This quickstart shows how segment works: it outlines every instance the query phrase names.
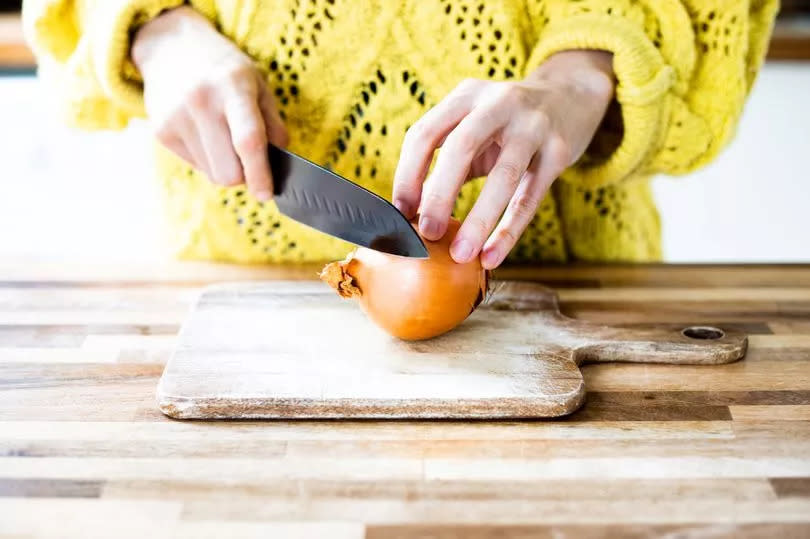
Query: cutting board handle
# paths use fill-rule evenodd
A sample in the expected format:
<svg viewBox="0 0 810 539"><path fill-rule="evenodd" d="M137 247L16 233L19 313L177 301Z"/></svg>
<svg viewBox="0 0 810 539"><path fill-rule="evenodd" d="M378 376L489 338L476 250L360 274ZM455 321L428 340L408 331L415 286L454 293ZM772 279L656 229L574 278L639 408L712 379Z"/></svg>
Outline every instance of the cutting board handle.
<svg viewBox="0 0 810 539"><path fill-rule="evenodd" d="M658 328L650 329L618 328L598 326L580 322L579 330L587 333L589 342L575 349L574 358L578 365L585 363L610 362L631 362L681 364L721 364L737 361L745 355L747 348L747 336L737 331L708 326L690 326L672 329Z"/></svg>
<svg viewBox="0 0 810 539"><path fill-rule="evenodd" d="M568 317L560 313L557 294L541 284L530 282L500 281L495 283L487 298L487 305L493 309L522 310L543 313L544 318L537 322L549 324L555 328L555 333L543 335L547 340L552 334L555 339L568 343L573 349L574 359L579 366L584 363L607 362L665 363L672 364L719 364L737 361L744 356L747 348L747 335L737 331L707 326L690 326L671 328L654 328L650 329L607 327Z"/></svg>

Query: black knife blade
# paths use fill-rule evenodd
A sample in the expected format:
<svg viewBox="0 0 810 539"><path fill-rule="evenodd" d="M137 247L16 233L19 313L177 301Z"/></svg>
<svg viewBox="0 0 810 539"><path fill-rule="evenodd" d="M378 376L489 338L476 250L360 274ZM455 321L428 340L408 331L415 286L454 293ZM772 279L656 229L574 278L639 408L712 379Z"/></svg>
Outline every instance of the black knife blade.
<svg viewBox="0 0 810 539"><path fill-rule="evenodd" d="M270 144L268 150L274 186L274 199L280 211L285 215L303 224L351 243L394 255L418 258L428 258L428 252L422 240L408 221L393 205L383 198L341 176L286 150Z"/></svg>

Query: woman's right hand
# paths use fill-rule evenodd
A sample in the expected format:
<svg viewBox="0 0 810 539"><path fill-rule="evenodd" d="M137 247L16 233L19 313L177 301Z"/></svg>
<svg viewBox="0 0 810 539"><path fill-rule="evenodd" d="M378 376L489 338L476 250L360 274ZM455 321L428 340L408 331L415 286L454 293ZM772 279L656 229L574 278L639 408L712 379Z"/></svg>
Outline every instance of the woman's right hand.
<svg viewBox="0 0 810 539"><path fill-rule="evenodd" d="M132 47L132 57L144 80L144 96L147 113L155 129L157 138L169 149L219 185L230 186L246 183L251 193L260 200L271 199L273 191L267 149L268 140L279 146L286 146L288 139L287 133L265 81L249 57L213 27L209 21L189 7L180 7L165 13L138 29Z"/></svg>

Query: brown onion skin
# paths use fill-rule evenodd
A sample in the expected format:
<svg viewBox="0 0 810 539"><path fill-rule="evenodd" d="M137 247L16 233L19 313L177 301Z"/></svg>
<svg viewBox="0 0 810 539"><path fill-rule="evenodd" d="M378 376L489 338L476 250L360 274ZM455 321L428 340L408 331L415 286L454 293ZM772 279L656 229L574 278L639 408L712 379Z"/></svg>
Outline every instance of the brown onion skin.
<svg viewBox="0 0 810 539"><path fill-rule="evenodd" d="M486 295L488 274L482 267L478 257L466 264L457 264L450 256L449 247L460 226L459 221L452 219L443 238L437 242L424 241L430 256L426 259L407 258L389 255L365 248L358 248L342 266L360 292L358 300L363 310L371 320L390 334L404 340L422 340L438 336L455 328L469 316Z"/></svg>

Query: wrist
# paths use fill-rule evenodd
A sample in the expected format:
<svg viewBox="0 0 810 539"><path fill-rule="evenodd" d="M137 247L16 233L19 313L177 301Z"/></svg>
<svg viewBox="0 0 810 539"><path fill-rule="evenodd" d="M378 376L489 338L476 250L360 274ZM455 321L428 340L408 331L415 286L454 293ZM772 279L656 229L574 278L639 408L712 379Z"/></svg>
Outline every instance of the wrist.
<svg viewBox="0 0 810 539"><path fill-rule="evenodd" d="M596 99L608 102L613 98L616 81L613 69L613 54L607 51L595 50L570 50L556 53L548 58L544 63L526 77L527 81L545 81L559 83L569 86L575 91L589 95Z"/></svg>
<svg viewBox="0 0 810 539"><path fill-rule="evenodd" d="M166 11L145 24L136 31L133 39L130 54L133 62L143 74L147 69L152 60L162 55L168 43L175 47L185 41L185 36L189 33L197 32L201 29L212 28L209 22L192 8L187 6L181 6Z"/></svg>

